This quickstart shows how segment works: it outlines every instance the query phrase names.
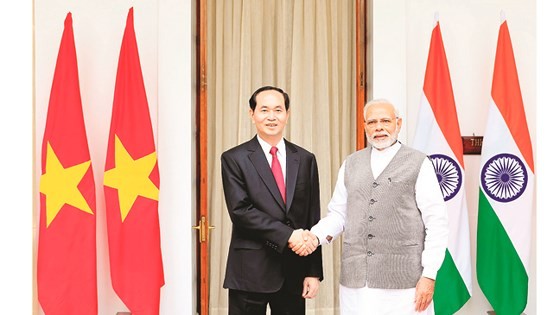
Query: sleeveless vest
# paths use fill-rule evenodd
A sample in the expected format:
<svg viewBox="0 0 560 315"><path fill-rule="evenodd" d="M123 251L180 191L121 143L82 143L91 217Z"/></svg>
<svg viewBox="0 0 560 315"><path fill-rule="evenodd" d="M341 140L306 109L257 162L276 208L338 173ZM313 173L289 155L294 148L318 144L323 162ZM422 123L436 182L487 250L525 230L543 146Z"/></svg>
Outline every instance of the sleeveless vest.
<svg viewBox="0 0 560 315"><path fill-rule="evenodd" d="M374 179L371 168L371 146L356 152L347 158L345 166L345 185L348 193L347 204L347 214L343 238L340 284L352 288L361 288L367 285L369 288L402 289L415 287L422 273L421 256L424 248L425 228L415 200L415 186L420 169L426 155L403 144L391 161L378 177Z"/></svg>

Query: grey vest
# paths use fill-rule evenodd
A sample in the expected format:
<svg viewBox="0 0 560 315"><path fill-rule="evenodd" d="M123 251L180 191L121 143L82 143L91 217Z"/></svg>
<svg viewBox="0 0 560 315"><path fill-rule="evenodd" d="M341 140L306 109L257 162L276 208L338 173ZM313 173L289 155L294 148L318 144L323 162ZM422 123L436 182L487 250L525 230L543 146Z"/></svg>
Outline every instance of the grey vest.
<svg viewBox="0 0 560 315"><path fill-rule="evenodd" d="M347 158L345 166L345 185L348 193L347 204L347 213L343 238L341 275L340 284L352 288L360 288L366 285L370 288L402 289L415 287L422 273L421 256L424 247L425 229L415 198L415 186L420 169L426 155L409 147L402 145L398 152L378 177L374 180L371 168L371 147L355 152Z"/></svg>

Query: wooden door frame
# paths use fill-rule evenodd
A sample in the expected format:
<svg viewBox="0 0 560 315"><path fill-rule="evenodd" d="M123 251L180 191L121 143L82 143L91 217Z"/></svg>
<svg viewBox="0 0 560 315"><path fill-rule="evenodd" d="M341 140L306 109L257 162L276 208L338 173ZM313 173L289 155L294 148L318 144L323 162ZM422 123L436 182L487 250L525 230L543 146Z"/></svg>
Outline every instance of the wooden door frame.
<svg viewBox="0 0 560 315"><path fill-rule="evenodd" d="M207 111L207 6L207 0L197 0L196 28L196 82L197 86L196 105L196 152L197 158L196 162L197 190L196 188L198 226L192 228L199 229L199 240L197 248L197 310L200 315L209 315L209 263L208 244L206 236L210 227L208 221L208 158L207 143L208 139L207 126L208 122ZM355 0L356 12L356 114L356 149L358 150L365 147L365 142L363 110L367 96L366 55L366 35L367 0Z"/></svg>
<svg viewBox="0 0 560 315"><path fill-rule="evenodd" d="M365 147L366 141L364 130L364 121L363 110L367 97L367 74L366 70L367 50L367 6L366 4L367 0L355 0L356 12L356 92L356 150L359 150Z"/></svg>
<svg viewBox="0 0 560 315"><path fill-rule="evenodd" d="M208 123L207 104L207 0L197 0L196 7L196 57L197 61L196 70L196 83L197 87L196 100L196 170L197 182L196 197L198 225L192 228L198 229L197 256L197 310L199 315L208 315L209 309L209 269L208 244L206 236L208 232L208 223L206 219L208 216L208 157L207 144L208 140L207 123Z"/></svg>

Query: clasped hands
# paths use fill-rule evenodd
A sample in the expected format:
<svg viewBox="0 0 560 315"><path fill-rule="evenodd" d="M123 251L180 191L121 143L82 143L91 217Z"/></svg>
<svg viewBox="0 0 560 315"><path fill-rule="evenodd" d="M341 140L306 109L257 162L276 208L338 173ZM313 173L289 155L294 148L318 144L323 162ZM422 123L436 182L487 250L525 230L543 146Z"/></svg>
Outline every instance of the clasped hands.
<svg viewBox="0 0 560 315"><path fill-rule="evenodd" d="M298 229L299 230L294 230L288 241L288 245L292 250L295 253L300 256L306 256L314 252L319 245L319 242L316 236L308 230Z"/></svg>

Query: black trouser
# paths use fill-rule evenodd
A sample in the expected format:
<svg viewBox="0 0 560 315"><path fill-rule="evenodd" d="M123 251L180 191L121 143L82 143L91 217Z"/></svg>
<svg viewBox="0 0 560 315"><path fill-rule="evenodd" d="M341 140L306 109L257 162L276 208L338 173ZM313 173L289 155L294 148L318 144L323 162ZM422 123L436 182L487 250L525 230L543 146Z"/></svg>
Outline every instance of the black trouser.
<svg viewBox="0 0 560 315"><path fill-rule="evenodd" d="M229 315L265 315L266 313L267 304L270 304L271 311L271 315L305 315L305 299L299 294L282 289L280 291L272 293L262 293L248 292L230 289L229 290Z"/></svg>

